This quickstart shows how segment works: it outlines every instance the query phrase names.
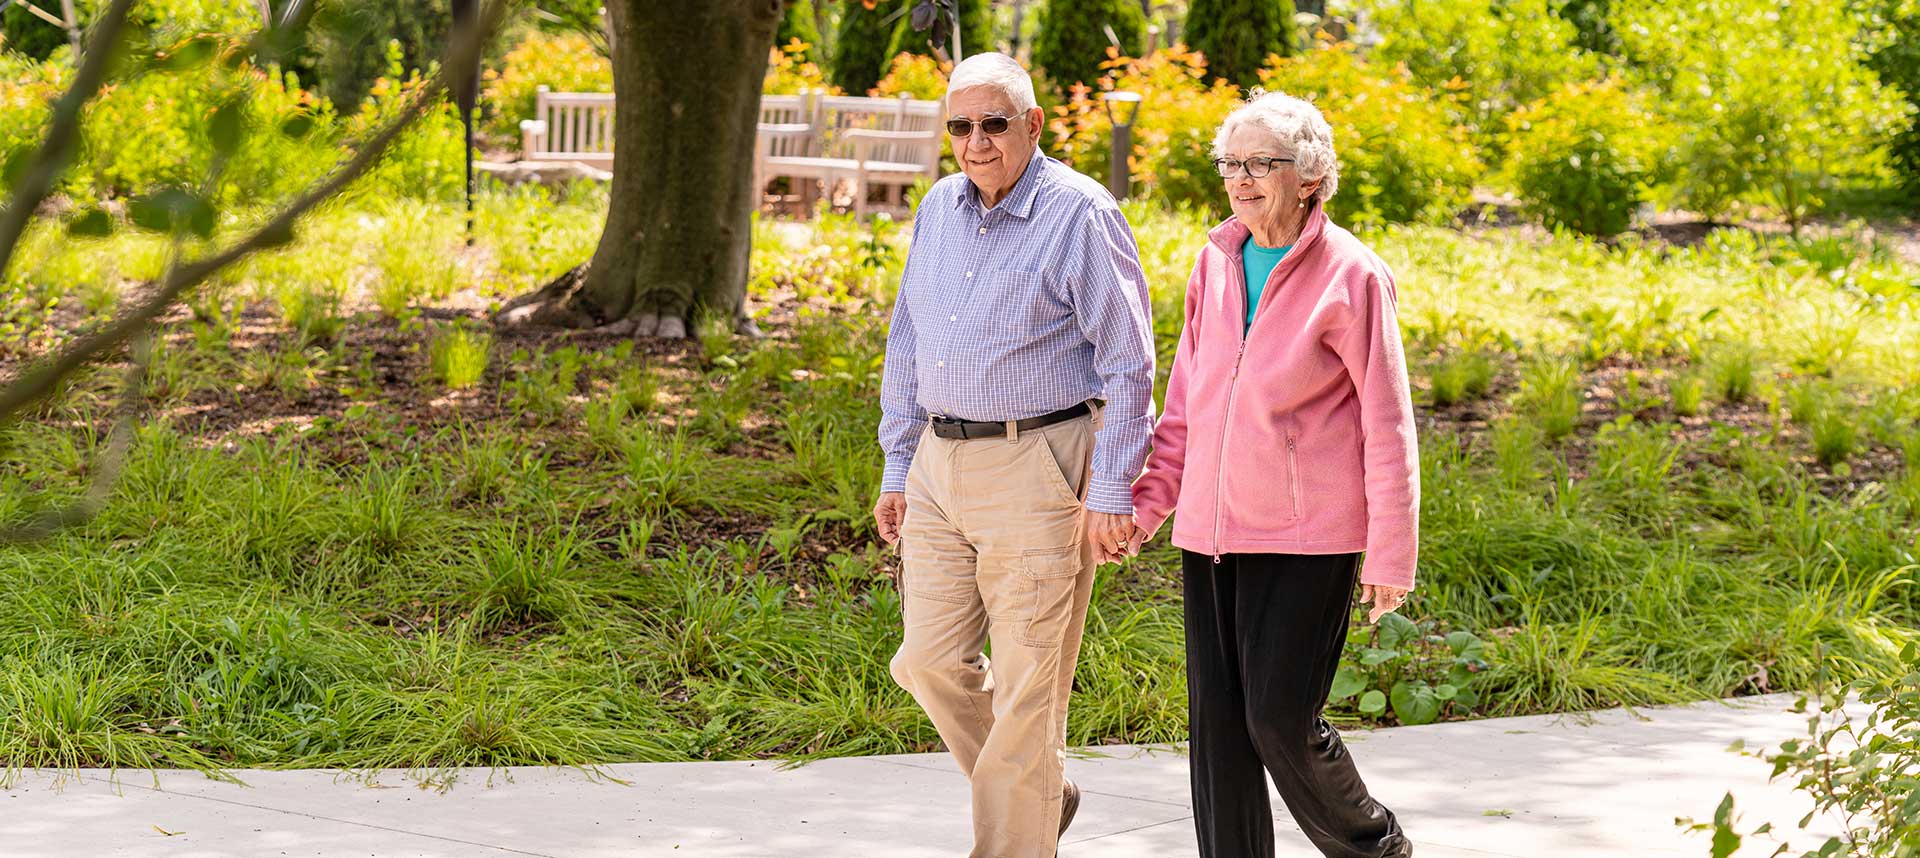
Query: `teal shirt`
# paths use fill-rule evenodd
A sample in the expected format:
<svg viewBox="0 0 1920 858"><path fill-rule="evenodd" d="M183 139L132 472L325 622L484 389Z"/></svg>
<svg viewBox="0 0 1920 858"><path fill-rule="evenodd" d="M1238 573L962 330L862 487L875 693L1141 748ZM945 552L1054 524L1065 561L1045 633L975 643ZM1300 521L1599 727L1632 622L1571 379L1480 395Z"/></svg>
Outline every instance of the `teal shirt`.
<svg viewBox="0 0 1920 858"><path fill-rule="evenodd" d="M1253 238L1249 235L1242 248L1247 297L1245 324L1249 329L1267 280L1273 270L1290 250L1292 245L1276 249L1259 246Z"/></svg>

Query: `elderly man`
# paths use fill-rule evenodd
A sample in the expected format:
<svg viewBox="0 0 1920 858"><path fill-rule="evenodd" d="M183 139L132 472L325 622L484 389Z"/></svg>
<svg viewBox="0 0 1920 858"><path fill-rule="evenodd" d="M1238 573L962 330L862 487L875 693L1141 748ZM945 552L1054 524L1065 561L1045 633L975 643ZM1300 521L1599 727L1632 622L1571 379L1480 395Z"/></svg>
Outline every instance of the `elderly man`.
<svg viewBox="0 0 1920 858"><path fill-rule="evenodd" d="M887 347L879 437L887 458L881 494L874 513L880 537L901 546L905 639L891 666L893 676L923 707L971 783L975 858L1051 858L1079 803L1079 790L1062 776L1067 703L1096 565L1131 553L1131 480L1140 473L1153 427L1151 392L1154 358L1148 293L1131 230L1112 197L1100 185L1036 150L1044 122L1028 73L1005 54L978 54L956 65L949 83L947 129L963 173L937 182L919 204Z"/></svg>

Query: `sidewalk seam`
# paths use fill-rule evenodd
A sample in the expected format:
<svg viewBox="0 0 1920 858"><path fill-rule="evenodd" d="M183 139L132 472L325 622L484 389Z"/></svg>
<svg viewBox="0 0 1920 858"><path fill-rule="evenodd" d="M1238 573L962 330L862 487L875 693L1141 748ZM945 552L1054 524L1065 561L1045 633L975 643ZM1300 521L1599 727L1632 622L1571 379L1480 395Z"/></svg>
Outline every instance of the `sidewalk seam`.
<svg viewBox="0 0 1920 858"><path fill-rule="evenodd" d="M534 852L421 832L298 811L248 803L210 796L179 792L134 784L127 784L133 788L170 796L199 800L301 817L328 822L482 848L537 858L560 858L546 853Z"/></svg>

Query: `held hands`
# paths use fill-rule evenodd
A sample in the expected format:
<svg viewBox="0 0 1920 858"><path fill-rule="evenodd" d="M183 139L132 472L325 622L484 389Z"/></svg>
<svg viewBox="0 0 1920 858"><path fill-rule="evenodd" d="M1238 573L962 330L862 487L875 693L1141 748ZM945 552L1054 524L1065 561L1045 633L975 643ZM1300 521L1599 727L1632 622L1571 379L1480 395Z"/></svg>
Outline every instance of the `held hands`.
<svg viewBox="0 0 1920 858"><path fill-rule="evenodd" d="M1133 538L1135 529L1130 515L1103 513L1087 509L1085 515L1087 540L1093 545L1096 558L1099 563L1118 562L1137 553L1139 545Z"/></svg>
<svg viewBox="0 0 1920 858"><path fill-rule="evenodd" d="M1369 622L1377 624L1384 615L1395 611L1405 603L1409 590L1381 585L1362 584L1360 602L1374 605L1369 611Z"/></svg>

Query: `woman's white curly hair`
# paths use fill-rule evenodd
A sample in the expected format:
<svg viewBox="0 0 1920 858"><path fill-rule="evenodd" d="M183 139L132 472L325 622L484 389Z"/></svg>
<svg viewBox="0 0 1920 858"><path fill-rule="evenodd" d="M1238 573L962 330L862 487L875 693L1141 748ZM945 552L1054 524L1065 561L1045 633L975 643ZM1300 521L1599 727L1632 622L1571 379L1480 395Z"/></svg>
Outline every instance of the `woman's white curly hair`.
<svg viewBox="0 0 1920 858"><path fill-rule="evenodd" d="M1280 154L1293 158L1296 171L1304 182L1320 181L1314 197L1323 203L1334 195L1337 189L1339 169L1334 149L1331 127L1317 107L1309 101L1277 92L1266 92L1256 88L1221 124L1213 143L1213 157L1224 157L1228 140L1242 125L1251 125L1267 132L1274 137Z"/></svg>

